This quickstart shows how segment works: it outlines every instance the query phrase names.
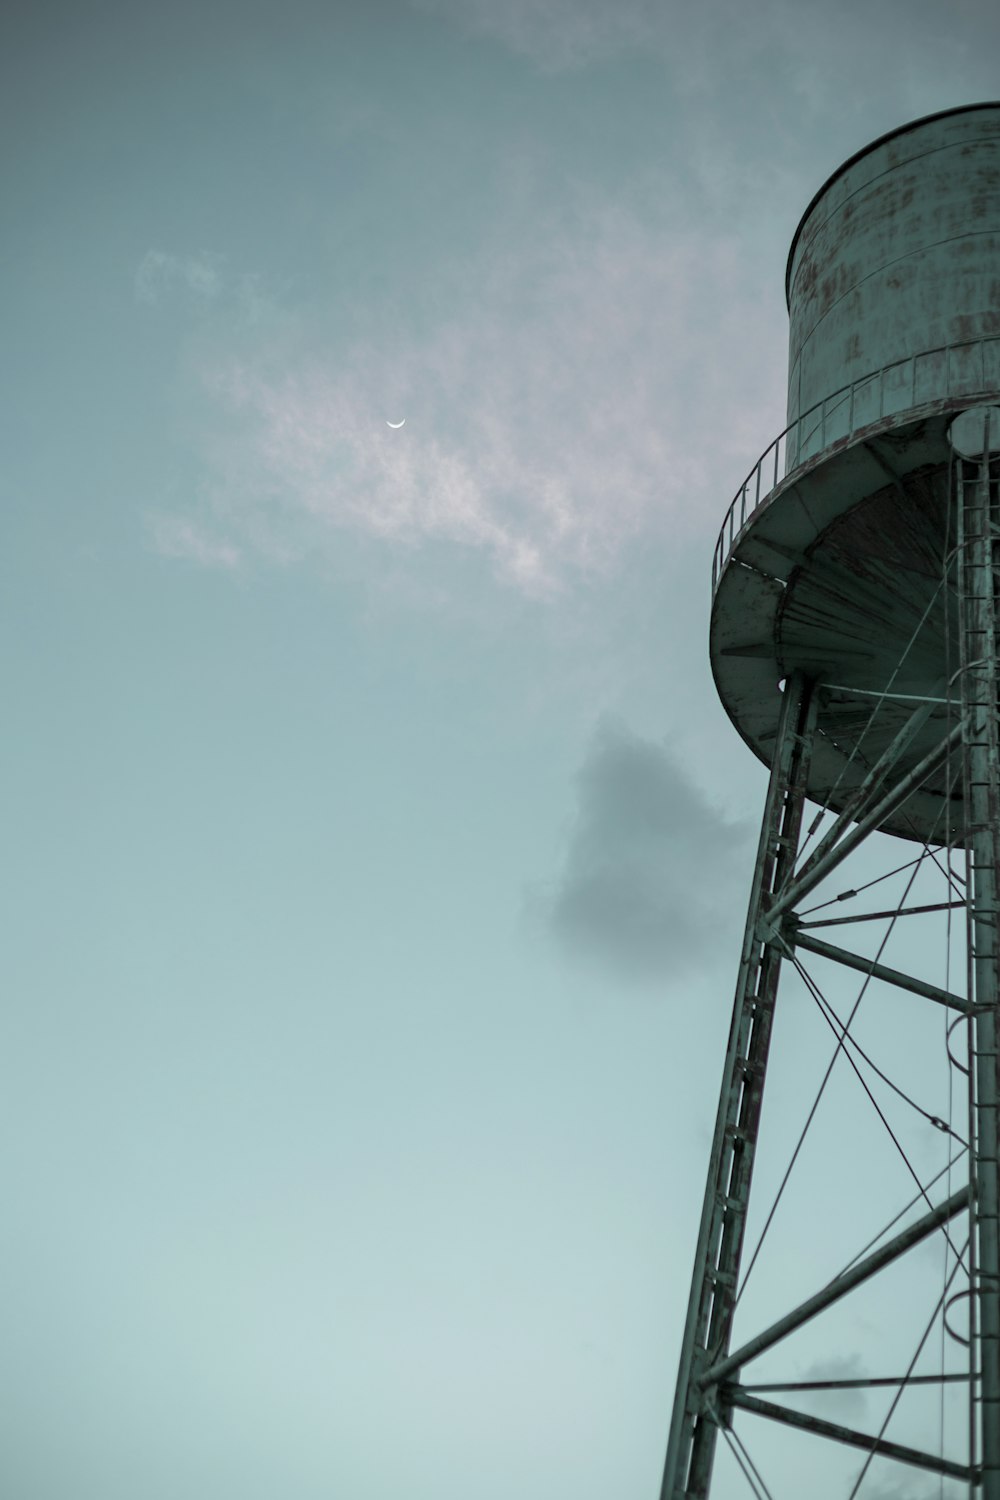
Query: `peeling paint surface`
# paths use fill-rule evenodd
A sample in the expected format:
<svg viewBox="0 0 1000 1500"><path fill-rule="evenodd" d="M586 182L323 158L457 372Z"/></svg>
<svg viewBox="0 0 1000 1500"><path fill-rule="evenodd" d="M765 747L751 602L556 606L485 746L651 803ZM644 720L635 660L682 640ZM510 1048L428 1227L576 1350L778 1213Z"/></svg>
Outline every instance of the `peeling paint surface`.
<svg viewBox="0 0 1000 1500"><path fill-rule="evenodd" d="M825 396L871 371L948 344L975 340L998 330L996 285L1000 260L1000 106L946 114L918 124L861 155L835 176L810 207L796 235L788 279L790 323L788 397L788 422Z"/></svg>

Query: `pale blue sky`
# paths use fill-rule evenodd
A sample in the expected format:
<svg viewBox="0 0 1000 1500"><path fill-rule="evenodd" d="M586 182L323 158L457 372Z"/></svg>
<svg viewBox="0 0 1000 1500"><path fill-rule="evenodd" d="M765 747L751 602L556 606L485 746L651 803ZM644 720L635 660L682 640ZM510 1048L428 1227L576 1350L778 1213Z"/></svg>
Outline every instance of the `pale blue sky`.
<svg viewBox="0 0 1000 1500"><path fill-rule="evenodd" d="M842 159L908 118L997 94L1000 15L991 3L676 5L628 0L418 0L100 5L8 5L0 54L3 286L0 602L5 706L5 930L0 1065L0 1490L12 1500L388 1500L625 1500L657 1494L752 843L765 778L716 703L706 656L711 548L731 493L784 422L784 258L800 212ZM814 1018L791 1011L768 1102L774 1139L796 1130L819 1067ZM808 1292L823 1272L791 1230L784 1261L758 1277L765 1317L795 1264ZM849 1147L855 1096L847 1077L827 1130ZM808 1459L775 1458L787 1494L800 1494ZM938 1029L922 1081L941 1104ZM908 1197L898 1172L858 1206ZM843 1358L858 1359L867 1315L859 1312ZM821 1203L814 1175L802 1188L805 1223ZM720 1468L720 1495L744 1494L740 1476ZM760 1172L763 1198L785 1163Z"/></svg>

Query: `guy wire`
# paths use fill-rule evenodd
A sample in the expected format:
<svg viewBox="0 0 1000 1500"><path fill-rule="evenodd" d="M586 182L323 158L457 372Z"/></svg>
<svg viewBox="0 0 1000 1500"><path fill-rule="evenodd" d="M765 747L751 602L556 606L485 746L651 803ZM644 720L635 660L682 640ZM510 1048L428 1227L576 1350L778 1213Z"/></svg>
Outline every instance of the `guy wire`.
<svg viewBox="0 0 1000 1500"><path fill-rule="evenodd" d="M734 1311L742 1297L800 1151L813 1120L839 1054L844 1045L844 1037L840 1036L838 1040L782 1179L733 1302ZM890 920L872 963L873 968L879 961L893 931L900 909L905 906L923 858L931 850L927 842L920 857L911 862L911 873L897 905L897 911ZM845 1025L845 1036L852 1024L873 976L871 970L865 977ZM930 831L933 837L933 826Z"/></svg>
<svg viewBox="0 0 1000 1500"><path fill-rule="evenodd" d="M923 1197L929 1210L933 1207L906 1152L868 1086L849 1051L844 1047L845 1056ZM830 1017L832 1010L819 988L805 970L797 958L793 954L793 962L812 997L816 1001L830 1028L838 1035ZM941 1224L940 1229L948 1244L952 1244L946 1224ZM934 1119L911 1100L906 1100L929 1120ZM845 1027L840 1035L843 1041L853 1040Z"/></svg>
<svg viewBox="0 0 1000 1500"><path fill-rule="evenodd" d="M894 1397L878 1432L873 1440L873 1445L866 1458L847 1500L855 1500L862 1482L876 1453L876 1444L882 1439L911 1376L938 1314L943 1307L948 1290L960 1263L960 1258L954 1266L941 1295L936 1302L929 1321L913 1355L904 1377ZM968 1238L961 1254L969 1247Z"/></svg>
<svg viewBox="0 0 1000 1500"><path fill-rule="evenodd" d="M746 1446L735 1431L724 1420L720 1414L713 1397L709 1396L706 1400L706 1404L716 1423L726 1439L741 1470L748 1482L756 1500L773 1500L771 1493L750 1456Z"/></svg>
<svg viewBox="0 0 1000 1500"><path fill-rule="evenodd" d="M843 1038L839 1038L788 1164L738 1290L733 1304L735 1309L743 1295L790 1176L840 1052L843 1048ZM850 1027L873 976L870 972L864 978L846 1024ZM895 921L893 917L883 937L873 963L878 962L891 934ZM915 867L910 876L899 903L904 904L918 872Z"/></svg>

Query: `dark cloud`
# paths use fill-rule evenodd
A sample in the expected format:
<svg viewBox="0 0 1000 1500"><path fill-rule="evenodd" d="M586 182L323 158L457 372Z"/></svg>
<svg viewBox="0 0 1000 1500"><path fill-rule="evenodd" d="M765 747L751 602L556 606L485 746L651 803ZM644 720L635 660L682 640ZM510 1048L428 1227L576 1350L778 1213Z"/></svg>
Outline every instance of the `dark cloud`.
<svg viewBox="0 0 1000 1500"><path fill-rule="evenodd" d="M823 1391L811 1393L797 1393L795 1404L829 1420L845 1422L855 1425L865 1419L868 1403L867 1394L864 1389L850 1388L845 1390ZM859 1353L831 1357L814 1362L796 1378L806 1381L845 1380L864 1379L869 1374Z"/></svg>
<svg viewBox="0 0 1000 1500"><path fill-rule="evenodd" d="M733 957L744 917L753 843L751 825L730 820L706 798L667 746L639 738L620 722L609 718L598 725L577 778L578 803L560 875L551 890L537 898L549 931L568 952L631 980L659 980L692 973L721 952Z"/></svg>

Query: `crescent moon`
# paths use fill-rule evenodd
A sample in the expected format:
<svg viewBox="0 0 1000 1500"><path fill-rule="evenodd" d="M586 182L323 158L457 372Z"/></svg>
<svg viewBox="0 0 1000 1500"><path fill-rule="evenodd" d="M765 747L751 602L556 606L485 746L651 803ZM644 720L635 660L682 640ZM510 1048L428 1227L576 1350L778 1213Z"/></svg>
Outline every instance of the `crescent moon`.
<svg viewBox="0 0 1000 1500"><path fill-rule="evenodd" d="M387 424L390 428L397 429L401 427L405 424L405 417L401 422L395 423L387 420Z"/></svg>

